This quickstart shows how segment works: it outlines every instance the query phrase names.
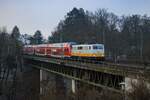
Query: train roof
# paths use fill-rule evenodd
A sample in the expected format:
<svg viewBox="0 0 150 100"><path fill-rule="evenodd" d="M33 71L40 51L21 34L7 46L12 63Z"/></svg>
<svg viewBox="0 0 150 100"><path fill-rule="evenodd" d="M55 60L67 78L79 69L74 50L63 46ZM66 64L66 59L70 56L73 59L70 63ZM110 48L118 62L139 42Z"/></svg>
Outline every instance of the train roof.
<svg viewBox="0 0 150 100"><path fill-rule="evenodd" d="M35 47L35 45L26 45L23 47Z"/></svg>
<svg viewBox="0 0 150 100"><path fill-rule="evenodd" d="M50 44L52 43L48 44L44 44L32 45L26 45L23 47L46 47L44 46L48 47L46 46L55 47L60 47L65 46L66 47L72 45L73 47L82 46L104 46L104 44L77 44L74 42L66 42L62 43L54 43Z"/></svg>
<svg viewBox="0 0 150 100"><path fill-rule="evenodd" d="M77 44L74 42L65 42L63 43L56 43L48 44L48 46L55 47L70 46L71 45Z"/></svg>
<svg viewBox="0 0 150 100"><path fill-rule="evenodd" d="M26 45L23 47L37 47L50 46L60 46L68 44L69 45L75 45L77 43L73 42L65 42L61 43L55 43L43 44L31 45Z"/></svg>
<svg viewBox="0 0 150 100"><path fill-rule="evenodd" d="M73 45L74 47L83 46L104 46L104 44L81 44L77 45Z"/></svg>
<svg viewBox="0 0 150 100"><path fill-rule="evenodd" d="M50 43L53 44L76 44L76 42L63 42L61 43Z"/></svg>

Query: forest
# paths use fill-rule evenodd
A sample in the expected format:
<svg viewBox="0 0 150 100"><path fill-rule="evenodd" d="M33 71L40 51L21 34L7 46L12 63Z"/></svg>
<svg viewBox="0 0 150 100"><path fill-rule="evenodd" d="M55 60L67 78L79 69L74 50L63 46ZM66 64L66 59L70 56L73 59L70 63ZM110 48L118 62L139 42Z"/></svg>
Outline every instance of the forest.
<svg viewBox="0 0 150 100"><path fill-rule="evenodd" d="M130 15L125 15L119 16L115 14L112 12L108 12L107 9L98 9L97 11L93 12L88 11L83 9L84 8L73 8L72 10L67 13L64 17L64 19L60 20L60 21L57 26L51 33L47 40L43 39L42 31L38 30L37 30L33 36L25 34L21 36L25 39L25 44L34 44L49 43L70 42L74 42L82 44L103 43L105 46L105 52L106 58L111 59L116 59L114 60L121 59L126 59L136 61L149 62L150 56L150 45L149 47L150 39L150 17L146 15L140 15L136 14Z"/></svg>
<svg viewBox="0 0 150 100"><path fill-rule="evenodd" d="M16 92L16 88L17 84L16 85L17 77L18 72L22 70L23 66L23 60L22 49L23 45L20 39L19 40L20 35L19 28L16 26L15 26L12 31L11 33L8 33L5 28L0 29L0 94L0 99L6 100L3 98L1 98L3 96L1 95L6 95L7 100L14 100Z"/></svg>

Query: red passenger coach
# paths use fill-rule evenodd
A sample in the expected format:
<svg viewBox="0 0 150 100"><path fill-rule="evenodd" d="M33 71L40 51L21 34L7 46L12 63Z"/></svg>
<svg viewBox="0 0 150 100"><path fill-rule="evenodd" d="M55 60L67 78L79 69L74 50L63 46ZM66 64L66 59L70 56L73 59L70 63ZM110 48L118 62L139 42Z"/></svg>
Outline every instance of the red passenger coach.
<svg viewBox="0 0 150 100"><path fill-rule="evenodd" d="M23 51L24 51L24 55L25 54L33 55L34 53L34 51L35 45L25 45Z"/></svg>
<svg viewBox="0 0 150 100"><path fill-rule="evenodd" d="M47 54L46 50L47 48L47 44L41 44L39 45L35 45L35 55L44 56L48 55Z"/></svg>
<svg viewBox="0 0 150 100"><path fill-rule="evenodd" d="M41 56L56 57L60 57L58 58L63 57L71 57L71 53L72 45L76 43L71 42L67 42L65 43L59 43L47 44L33 45L28 45L24 46L24 52L25 54L29 54Z"/></svg>
<svg viewBox="0 0 150 100"><path fill-rule="evenodd" d="M53 57L70 57L71 55L71 47L72 43L56 43L52 44L49 44L48 49L50 48L50 50L47 50L51 52L51 54L48 53L48 55L52 56Z"/></svg>
<svg viewBox="0 0 150 100"><path fill-rule="evenodd" d="M70 43L64 43L64 54L66 57L70 57L71 55L72 44Z"/></svg>

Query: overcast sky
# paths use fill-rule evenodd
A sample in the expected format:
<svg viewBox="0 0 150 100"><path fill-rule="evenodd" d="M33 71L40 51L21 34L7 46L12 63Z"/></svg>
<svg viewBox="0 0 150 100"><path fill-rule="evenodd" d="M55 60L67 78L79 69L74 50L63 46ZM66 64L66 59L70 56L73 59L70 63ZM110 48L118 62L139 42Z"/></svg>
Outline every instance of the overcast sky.
<svg viewBox="0 0 150 100"><path fill-rule="evenodd" d="M97 10L99 8L104 8L108 9L109 12L112 12L120 16L122 15L141 14L141 15L148 14L146 15L150 16L150 0L0 0L0 27L4 27L3 26L7 27L8 32L10 32L14 26L15 25L17 25L19 28L21 33L23 34L25 33L33 35L36 30L41 30L41 31L44 36L44 37L48 37L57 25L59 22L59 21L63 19L67 12L71 11L73 7L82 8L86 10L93 11L93 12Z"/></svg>

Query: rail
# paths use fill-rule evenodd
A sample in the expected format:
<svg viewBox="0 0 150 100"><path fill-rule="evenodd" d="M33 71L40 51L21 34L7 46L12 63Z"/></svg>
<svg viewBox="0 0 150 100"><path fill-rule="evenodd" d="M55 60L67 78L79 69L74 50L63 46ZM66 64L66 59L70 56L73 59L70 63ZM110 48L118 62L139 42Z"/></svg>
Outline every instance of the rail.
<svg viewBox="0 0 150 100"><path fill-rule="evenodd" d="M45 57L37 56L25 55L24 57L29 59L36 60L40 61L45 62L51 63L64 65L66 66L78 68L83 69L97 71L101 71L112 74L117 74L125 76L129 76L134 74L137 75L143 75L143 74L147 76L147 78L150 73L150 66L141 65L137 65L123 64L112 63L104 61L95 61L84 59L80 59L66 58L68 59L64 58Z"/></svg>

